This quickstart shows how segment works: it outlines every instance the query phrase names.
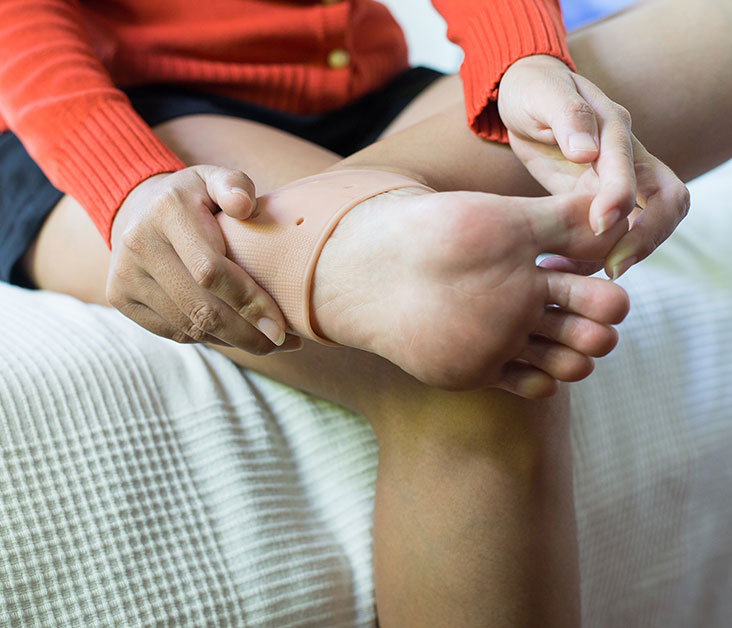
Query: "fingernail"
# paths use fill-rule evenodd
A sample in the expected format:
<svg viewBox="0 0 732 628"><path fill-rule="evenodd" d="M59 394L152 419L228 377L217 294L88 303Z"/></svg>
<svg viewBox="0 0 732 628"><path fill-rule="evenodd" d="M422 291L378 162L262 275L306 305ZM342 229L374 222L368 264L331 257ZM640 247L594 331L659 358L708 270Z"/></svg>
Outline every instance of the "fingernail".
<svg viewBox="0 0 732 628"><path fill-rule="evenodd" d="M236 187L232 187L230 190L231 193L242 197L248 201L250 205L252 211L254 211L256 204L256 199L251 197L247 191L242 188Z"/></svg>
<svg viewBox="0 0 732 628"><path fill-rule="evenodd" d="M612 267L612 280L615 281L621 276L632 266L638 261L637 257L631 257L617 264Z"/></svg>
<svg viewBox="0 0 732 628"><path fill-rule="evenodd" d="M250 195L242 188L236 187L231 187L230 192L235 194L240 195L248 199L250 199Z"/></svg>
<svg viewBox="0 0 732 628"><path fill-rule="evenodd" d="M281 353L298 351L303 348L304 344L301 338L293 335L288 335L287 339L277 352Z"/></svg>
<svg viewBox="0 0 732 628"><path fill-rule="evenodd" d="M598 148L598 144L596 139L588 133L575 133L569 136L569 148L573 151L596 151Z"/></svg>
<svg viewBox="0 0 732 628"><path fill-rule="evenodd" d="M262 333L278 347L284 343L286 336L285 330L280 327L276 322L268 318L264 317L257 322L256 328Z"/></svg>
<svg viewBox="0 0 732 628"><path fill-rule="evenodd" d="M601 235L613 227L619 220L621 216L621 211L614 209L598 218L598 229L595 233L596 237Z"/></svg>

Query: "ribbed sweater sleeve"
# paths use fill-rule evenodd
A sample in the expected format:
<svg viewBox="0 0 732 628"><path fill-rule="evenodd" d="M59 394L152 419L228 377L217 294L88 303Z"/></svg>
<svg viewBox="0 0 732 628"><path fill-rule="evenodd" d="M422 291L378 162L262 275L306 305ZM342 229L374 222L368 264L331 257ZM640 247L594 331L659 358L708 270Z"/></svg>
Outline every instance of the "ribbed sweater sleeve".
<svg viewBox="0 0 732 628"><path fill-rule="evenodd" d="M104 238L108 243L113 218L119 206L133 187L153 174L177 170L185 166L154 134L133 109L125 95L114 87L107 73L87 43L78 2L74 0L3 0L0 4L0 113L34 160L58 189L74 197L85 209Z"/></svg>
<svg viewBox="0 0 732 628"><path fill-rule="evenodd" d="M566 42L566 34L557 0L433 0L433 4L445 19L448 26L447 37L462 48L465 56L460 71L463 87L468 124L475 133L487 139L508 142L507 132L500 120L496 103L500 80L510 65L520 58L537 54L545 54L557 57L574 69Z"/></svg>

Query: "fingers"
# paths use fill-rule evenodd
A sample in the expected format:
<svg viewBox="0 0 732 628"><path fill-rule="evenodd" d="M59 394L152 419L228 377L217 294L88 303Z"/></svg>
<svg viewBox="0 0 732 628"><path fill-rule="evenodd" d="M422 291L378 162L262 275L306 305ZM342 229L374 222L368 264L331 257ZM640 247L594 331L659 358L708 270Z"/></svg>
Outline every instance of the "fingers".
<svg viewBox="0 0 732 628"><path fill-rule="evenodd" d="M140 277L134 282L134 286L127 286L125 292L126 298L120 304L118 308L123 314L154 334L182 343L204 343L227 346L233 346L204 330L205 325L195 324L159 287L156 281L151 277ZM257 355L265 355L276 352L299 350L302 346L302 340L290 334L278 348L256 331L251 328L250 337L246 339L247 350ZM134 293L141 300L131 300L130 296ZM110 300L116 301L113 295Z"/></svg>
<svg viewBox="0 0 732 628"><path fill-rule="evenodd" d="M234 347L247 347L248 352L263 353L262 345L271 343L279 347L285 341L285 321L271 297L248 276L242 269L207 245L203 239L190 239L180 232L171 233L171 241L163 255L167 263L149 267L148 272L162 291L187 318L183 328L186 334L197 336L200 332L215 337ZM267 341L256 330L266 337Z"/></svg>
<svg viewBox="0 0 732 628"><path fill-rule="evenodd" d="M578 91L585 99L596 115L599 129L600 153L594 166L599 177L600 189L590 208L589 220L593 231L598 234L603 233L632 211L636 201L636 183L630 114L626 109L609 99L602 91L589 81L580 76L573 76Z"/></svg>
<svg viewBox="0 0 732 628"><path fill-rule="evenodd" d="M241 171L206 165L200 165L192 168L201 178L210 197L218 207L228 215L241 220L247 219L256 210L256 195L254 183L246 174Z"/></svg>
<svg viewBox="0 0 732 628"><path fill-rule="evenodd" d="M690 198L688 190L669 168L647 152L636 140L636 153L640 158L638 169L638 190L644 207L633 220L630 231L624 235L608 254L605 264L605 270L609 277L617 279L634 264L644 259L668 238L687 214L690 206Z"/></svg>
<svg viewBox="0 0 732 628"><path fill-rule="evenodd" d="M224 256L225 248L217 223L212 215L201 216L201 221L187 221L178 230L171 230L169 242L182 265L172 259L166 267L152 269L151 273L180 309L194 321L207 325L208 331L217 337L235 346L242 346L241 340L251 337L250 325L255 327L278 346L284 341L286 325L284 317L270 295L262 288L241 268ZM215 238L207 238L207 232L216 230Z"/></svg>
<svg viewBox="0 0 732 628"><path fill-rule="evenodd" d="M541 267L581 274L592 274L604 266L608 276L616 280L634 264L644 259L670 236L689 211L690 199L688 190L673 172L644 148L636 138L632 137L637 186L637 198L643 209L637 208L630 216L631 227L628 232L628 221L623 219L597 237L591 235L593 228L585 229L589 196L551 197L523 202L531 214L529 218L540 252L560 254L573 260L548 259L541 262ZM602 194L602 189L591 205L590 213Z"/></svg>
<svg viewBox="0 0 732 628"><path fill-rule="evenodd" d="M243 269L225 257L225 244L214 214L218 203L232 194L231 183L247 184L244 175L227 169L200 166L140 184L128 197L115 220L112 237L112 260L107 292L109 302L144 327L160 335L182 341L217 342L235 346L256 354L270 353L286 341L284 317L270 295L253 281Z"/></svg>
<svg viewBox="0 0 732 628"><path fill-rule="evenodd" d="M593 161L597 158L600 145L598 138L599 129L594 109L577 92L575 86L567 84L564 89L551 93L552 101L549 105L555 113L551 117L554 136L563 154L567 159L576 163L588 163Z"/></svg>
<svg viewBox="0 0 732 628"><path fill-rule="evenodd" d="M158 305L154 309L142 303L128 302L120 309L121 313L133 320L139 325L156 335L182 344L197 343L203 343L222 346L232 346L197 329L190 329L190 335L183 332L185 316L179 311L171 317L172 323L158 314ZM280 347L276 348L268 341L253 339L250 344L252 348L249 352L258 355L267 355L275 352L279 353L297 351L303 348L303 339L288 333L286 340Z"/></svg>
<svg viewBox="0 0 732 628"><path fill-rule="evenodd" d="M532 55L518 60L508 68L501 80L498 95L499 112L504 123L512 134L549 145L558 144L566 159L578 163L588 163L596 160L599 148L598 127L593 109L578 92L572 78L572 72L561 60L545 55Z"/></svg>
<svg viewBox="0 0 732 628"><path fill-rule="evenodd" d="M171 230L169 241L192 277L195 284L201 288L197 298L174 299L181 309L195 321L199 316L198 311L207 313L206 320L221 311L222 333L230 338L221 338L229 342L235 338L251 336L247 327L242 325L242 319L256 328L278 346L284 342L286 323L278 307L270 295L250 278L243 269L225 256L226 248L217 223L209 214L204 214L200 220L190 220L180 224L178 229ZM237 203L240 209L249 203L249 195L254 198L254 184L244 173L212 166L198 166L193 169L205 184L208 195L218 206L236 207ZM207 293L213 294L230 307L218 308L216 303L201 302L201 298L207 300ZM189 293L194 294L196 289L190 284ZM236 316L231 315L230 308Z"/></svg>
<svg viewBox="0 0 732 628"><path fill-rule="evenodd" d="M169 322L158 313L157 308L153 309L142 303L128 300L120 304L119 311L142 327L156 335L173 340L176 342L185 344L197 342L207 342L212 344L225 345L222 341L202 333L198 339L184 333L178 325ZM181 316L183 315L178 311Z"/></svg>

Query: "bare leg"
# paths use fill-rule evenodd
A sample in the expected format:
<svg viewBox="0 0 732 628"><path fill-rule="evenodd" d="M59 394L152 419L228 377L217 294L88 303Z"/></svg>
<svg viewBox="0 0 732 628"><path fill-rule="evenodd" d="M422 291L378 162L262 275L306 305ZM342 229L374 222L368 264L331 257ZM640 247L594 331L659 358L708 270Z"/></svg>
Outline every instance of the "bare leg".
<svg viewBox="0 0 732 628"><path fill-rule="evenodd" d="M557 399L550 405L529 405L496 392L448 393L423 387L376 357L346 350L328 350L318 347L299 354L255 360L240 354L236 357L275 377L350 405L370 417L381 444L379 486L376 511L377 588L383 625L486 625L577 625L577 575L566 432L566 410ZM351 160L349 164L403 168L424 178L439 189L473 189L526 194L530 181L506 149L476 141L464 128L461 109L456 107L411 128ZM83 256L78 273L64 284L57 282L59 250L81 250L98 240L93 232L79 235L79 248L51 250L64 214L71 221L70 230L77 233L85 218L68 198L48 223L28 261L31 272L41 286L67 291L94 301L103 301L103 282L85 275L90 268L104 268L106 253L102 246ZM260 191L329 166L327 155L320 153L317 162L306 158L303 169L287 174L256 171L255 165L236 163L254 177ZM441 158L427 164L422 158L439 141ZM209 157L190 153L194 161L222 163L220 154ZM644 117L632 106L642 139ZM661 116L648 115L649 132ZM641 87L625 84L629 91Z"/></svg>
<svg viewBox="0 0 732 628"><path fill-rule="evenodd" d="M234 351L232 357L274 377L349 406L369 417L381 445L375 520L377 595L382 626L436 625L473 626L533 626L539 616L545 626L578 626L578 578L567 432L566 399L559 397L535 405L498 392L452 393L428 388L376 356L352 350L311 346L305 351L258 360ZM255 135L265 130L249 123L210 118L176 120L157 129L166 142L187 159L212 161L213 155L196 154L197 147L212 145L200 142L197 134L235 139L235 146L252 145L250 131L268 148L277 145L277 132L266 138ZM34 254L41 259L65 229L68 246L82 259L77 272L106 265L108 257L82 210L70 199L64 199L45 227ZM256 163L248 163L240 150L230 153L224 144L214 149L221 163L248 170L261 192L279 185L288 177L304 176L336 159L317 148L310 154L301 153L305 166L298 172L279 174L262 161L266 154L259 152ZM75 274L76 285L84 284L83 297L104 302L104 272L92 287L89 275ZM307 146L292 139L277 152L275 163L281 163L281 154L296 155ZM43 273L34 276L45 287L54 287ZM69 279L64 289L80 294Z"/></svg>
<svg viewBox="0 0 732 628"><path fill-rule="evenodd" d="M732 91L729 69L732 65L732 2L728 0L650 0L640 6L570 34L568 44L579 71L632 113L634 132L649 151L668 165L683 180L691 179L732 157L732 126L728 122ZM398 132L393 141L381 142L346 159L342 164L355 167L393 164L401 170L422 177L438 190L478 190L500 194L525 196L544 193L507 147L478 140L465 126L459 80L450 76L433 94L437 112L430 116L430 109L420 101L388 130Z"/></svg>
<svg viewBox="0 0 732 628"><path fill-rule="evenodd" d="M651 152L661 158L681 177L689 180L732 156L732 128L727 122L732 93L728 70L732 62L732 2L728 0L649 0L644 5L570 34L570 46L578 69L633 113L635 132ZM313 150L318 156L299 161L299 169L268 158L266 145L257 141L265 131L260 128L253 139L271 167L256 178L260 194L293 179L330 167L390 167L419 177L438 190L479 190L498 194L526 196L544 193L507 147L480 141L465 126L459 79L448 76L421 96L386 130L388 138L340 162L334 154L299 143L302 150ZM31 277L36 277L40 285L49 285L95 302L103 298L103 294L86 293L88 285L100 286L104 265L92 270L88 264L65 254L69 250L80 250L66 243L95 241L98 254L103 255L104 248L95 233L66 218L70 201L63 199L24 262ZM203 140L196 145L204 163L221 161ZM205 139L196 124L190 124L184 129L193 138ZM96 281L77 282L77 277L89 277L89 272L96 272ZM257 159L252 154L244 170L251 173ZM69 264L70 273L56 261L61 258ZM63 230L63 237L56 240L53 234Z"/></svg>
<svg viewBox="0 0 732 628"><path fill-rule="evenodd" d="M571 36L571 50L581 73L598 84L612 98L626 107L632 114L634 131L649 151L667 164L684 180L690 180L732 157L732 126L728 123L732 91L729 69L732 65L732 2L728 0L649 0L596 26L579 30Z"/></svg>

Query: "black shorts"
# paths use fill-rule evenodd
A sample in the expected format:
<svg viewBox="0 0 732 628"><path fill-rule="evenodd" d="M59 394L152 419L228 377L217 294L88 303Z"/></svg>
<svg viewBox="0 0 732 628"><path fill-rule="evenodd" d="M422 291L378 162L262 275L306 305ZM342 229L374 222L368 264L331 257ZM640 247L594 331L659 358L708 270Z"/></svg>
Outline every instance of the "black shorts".
<svg viewBox="0 0 732 628"><path fill-rule="evenodd" d="M384 87L338 110L316 115L294 115L225 97L168 86L146 86L124 90L135 109L149 126L153 126L177 117L194 114L217 114L255 121L277 128L320 145L344 157L374 142L388 125L415 97L443 74L427 68L419 67L405 71ZM27 287L33 287L18 263L35 238L46 217L63 195L47 179L12 132L0 133L0 280Z"/></svg>

